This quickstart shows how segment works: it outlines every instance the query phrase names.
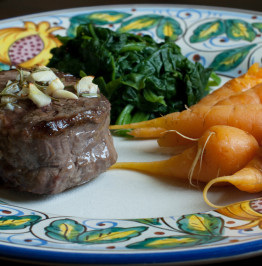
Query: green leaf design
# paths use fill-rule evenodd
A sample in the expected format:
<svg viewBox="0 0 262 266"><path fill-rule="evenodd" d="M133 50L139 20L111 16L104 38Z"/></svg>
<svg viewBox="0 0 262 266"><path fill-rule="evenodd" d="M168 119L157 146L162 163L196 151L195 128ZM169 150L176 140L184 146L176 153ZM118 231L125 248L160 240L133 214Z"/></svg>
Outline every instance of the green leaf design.
<svg viewBox="0 0 262 266"><path fill-rule="evenodd" d="M80 24L93 23L98 25L115 24L119 23L130 16L131 16L131 14L123 12L115 11L111 10L113 11L99 11L86 14L77 15L70 18L70 25L67 31L67 35L72 37L76 35L76 29Z"/></svg>
<svg viewBox="0 0 262 266"><path fill-rule="evenodd" d="M225 32L225 28L224 24L222 20L214 20L216 21L207 22L199 26L193 31L193 35L190 37L190 41L191 43L202 42L213 37L218 36L224 33Z"/></svg>
<svg viewBox="0 0 262 266"><path fill-rule="evenodd" d="M225 72L235 68L236 67L245 59L251 49L257 45L255 44L254 44L246 46L227 50L217 55L214 59L210 65L211 66L209 67L214 69L212 70Z"/></svg>
<svg viewBox="0 0 262 266"><path fill-rule="evenodd" d="M45 229L47 235L51 238L64 241L70 241L75 242L77 241L77 237L86 230L84 226L73 220L69 219L61 219L53 222L48 226Z"/></svg>
<svg viewBox="0 0 262 266"><path fill-rule="evenodd" d="M190 247L202 244L210 243L219 241L225 238L226 237L218 236L211 237L209 236L187 235L174 235L176 236L162 237L149 238L142 241L138 242L128 245L127 248L134 249L168 249L179 248Z"/></svg>
<svg viewBox="0 0 262 266"><path fill-rule="evenodd" d="M252 23L252 26L255 28L259 30L259 32L262 32L262 23L256 22L258 23Z"/></svg>
<svg viewBox="0 0 262 266"><path fill-rule="evenodd" d="M142 15L144 16L139 16L131 19L122 23L121 27L117 30L120 32L140 31L144 30L148 30L156 26L163 17L158 15Z"/></svg>
<svg viewBox="0 0 262 266"><path fill-rule="evenodd" d="M126 18L132 15L124 12L114 11L99 11L97 12L93 12L85 14L83 14L71 17L70 20L71 23L76 23L81 24L88 23L92 22L92 23L100 25L113 24L119 23Z"/></svg>
<svg viewBox="0 0 262 266"><path fill-rule="evenodd" d="M187 215L183 215L177 222L179 228L185 232L192 234L199 235L213 236L215 235L217 236L222 234L224 223L224 221L219 217L214 216L210 214L191 214Z"/></svg>
<svg viewBox="0 0 262 266"><path fill-rule="evenodd" d="M156 32L157 36L161 39L166 39L164 38L168 37L172 40L176 40L178 37L178 36L182 34L182 30L179 23L174 19L172 18L167 17L162 19L157 27Z"/></svg>
<svg viewBox="0 0 262 266"><path fill-rule="evenodd" d="M1 217L0 220L0 230L13 230L22 229L32 225L40 220L41 220L41 216L35 215L26 215L22 216L11 216Z"/></svg>
<svg viewBox="0 0 262 266"><path fill-rule="evenodd" d="M71 37L75 37L77 34L77 28L80 24L77 22L71 22L69 27L68 28L66 32L67 36Z"/></svg>
<svg viewBox="0 0 262 266"><path fill-rule="evenodd" d="M101 25L110 24L114 24L119 23L129 16L131 16L132 15L124 12L114 11L99 11L101 12L97 12L89 13L88 16L89 21L93 22L95 24Z"/></svg>
<svg viewBox="0 0 262 266"><path fill-rule="evenodd" d="M79 236L79 240L81 243L88 244L97 244L112 243L126 241L134 237L135 237L139 236L142 232L148 229L147 227L141 227L134 227L126 228L116 227L99 230L95 230L86 232L83 234Z"/></svg>
<svg viewBox="0 0 262 266"><path fill-rule="evenodd" d="M150 225L161 225L160 220L159 222L159 218L149 218L147 219L135 219L135 221L143 224ZM134 221L133 219L132 221Z"/></svg>
<svg viewBox="0 0 262 266"><path fill-rule="evenodd" d="M253 29L251 25L243 20L237 19L227 19L229 20L225 20L226 30L227 36L232 39L235 40L245 40L251 42L255 39L256 35L256 33Z"/></svg>
<svg viewBox="0 0 262 266"><path fill-rule="evenodd" d="M53 222L45 228L46 234L51 238L58 240L82 244L98 244L111 243L129 240L129 239L140 235L144 231L148 229L148 227L141 226L137 227L124 228L118 227L109 228L98 230L87 231L85 226L71 219L61 219Z"/></svg>

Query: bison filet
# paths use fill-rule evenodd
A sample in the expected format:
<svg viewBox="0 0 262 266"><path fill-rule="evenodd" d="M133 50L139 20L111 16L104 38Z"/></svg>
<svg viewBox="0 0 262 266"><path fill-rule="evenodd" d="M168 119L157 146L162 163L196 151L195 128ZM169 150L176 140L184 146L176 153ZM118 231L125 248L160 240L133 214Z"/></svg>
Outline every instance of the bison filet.
<svg viewBox="0 0 262 266"><path fill-rule="evenodd" d="M29 99L18 100L14 109L11 110L2 106L0 109L0 179L3 184L9 187L13 187L22 191L26 191L39 194L54 194L79 185L89 181L104 171L116 162L117 156L113 143L112 137L108 128L110 116L110 103L102 94L98 94L97 97L80 97L77 99L56 99L46 106L38 107ZM3 80L12 79L18 74L15 70L0 72L0 85L2 91L5 86ZM71 75L61 75L66 84L71 84L76 81Z"/></svg>

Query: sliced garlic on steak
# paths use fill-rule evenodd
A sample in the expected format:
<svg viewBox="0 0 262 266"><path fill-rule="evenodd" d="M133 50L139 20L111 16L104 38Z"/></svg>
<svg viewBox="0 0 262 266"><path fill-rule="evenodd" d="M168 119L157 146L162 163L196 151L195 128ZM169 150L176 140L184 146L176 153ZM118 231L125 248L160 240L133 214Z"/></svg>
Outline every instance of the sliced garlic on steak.
<svg viewBox="0 0 262 266"><path fill-rule="evenodd" d="M43 70L50 70L50 68L44 65L39 64L39 65L36 66L36 71Z"/></svg>
<svg viewBox="0 0 262 266"><path fill-rule="evenodd" d="M38 107L42 107L47 105L51 103L51 98L47 95L41 91L32 83L30 83L29 86L29 91L28 98L32 100Z"/></svg>
<svg viewBox="0 0 262 266"><path fill-rule="evenodd" d="M1 104L5 106L5 108L13 111L15 107L19 107L18 101L22 99L29 99L33 101L38 107L42 107L50 104L53 98L62 99L78 99L78 96L87 97L98 97L98 92L99 90L97 85L93 83L94 76L88 76L84 77L77 82L74 86L76 93L72 92L65 87L63 80L56 76L55 72L51 69L45 66L38 66L33 69L29 71L20 69L16 69L19 73L14 81L8 81L6 86L0 93L0 100Z"/></svg>
<svg viewBox="0 0 262 266"><path fill-rule="evenodd" d="M21 78L24 79L30 78L29 77L31 74L31 72L24 70L19 70L19 74L17 75L16 80L21 80Z"/></svg>
<svg viewBox="0 0 262 266"><path fill-rule="evenodd" d="M31 73L31 76L34 81L39 82L46 82L50 83L53 80L57 78L57 77L54 72L50 69L45 69Z"/></svg>
<svg viewBox="0 0 262 266"><path fill-rule="evenodd" d="M94 78L94 76L86 76L82 78L75 84L75 88L77 92L77 95L81 95L83 93L87 92L93 95L98 93L98 86L92 82Z"/></svg>
<svg viewBox="0 0 262 266"><path fill-rule="evenodd" d="M5 88L0 94L1 96L2 94L1 100L1 104L6 104L11 103L16 101L16 93L19 92L19 85L18 87L17 82L13 82L9 80L8 81Z"/></svg>
<svg viewBox="0 0 262 266"><path fill-rule="evenodd" d="M51 95L57 90L62 90L64 89L64 85L62 81L58 78L57 78L53 80L52 80L46 89L45 93L49 95Z"/></svg>
<svg viewBox="0 0 262 266"><path fill-rule="evenodd" d="M12 94L17 93L20 89L18 85L18 82L13 82L9 80L8 81L5 88L1 93L8 94Z"/></svg>
<svg viewBox="0 0 262 266"><path fill-rule="evenodd" d="M13 103L8 103L5 105L5 109L13 111L15 107L13 107L15 106L11 104Z"/></svg>
<svg viewBox="0 0 262 266"><path fill-rule="evenodd" d="M27 87L23 87L17 94L17 96L21 97L25 97L28 96L29 92L29 88Z"/></svg>
<svg viewBox="0 0 262 266"><path fill-rule="evenodd" d="M55 98L66 99L78 99L78 96L75 94L69 91L65 90L57 90L51 95Z"/></svg>
<svg viewBox="0 0 262 266"><path fill-rule="evenodd" d="M8 80L6 84L6 88L13 83L11 80Z"/></svg>
<svg viewBox="0 0 262 266"><path fill-rule="evenodd" d="M15 97L9 96L2 96L1 99L1 103L4 104L12 103L16 101L16 97L14 96Z"/></svg>

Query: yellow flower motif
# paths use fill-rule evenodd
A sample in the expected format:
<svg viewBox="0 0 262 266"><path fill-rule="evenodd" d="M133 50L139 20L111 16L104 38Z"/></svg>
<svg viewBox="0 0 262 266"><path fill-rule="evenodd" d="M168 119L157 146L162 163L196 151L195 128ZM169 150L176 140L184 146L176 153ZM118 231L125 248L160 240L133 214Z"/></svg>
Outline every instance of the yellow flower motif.
<svg viewBox="0 0 262 266"><path fill-rule="evenodd" d="M259 205L260 202L261 204L262 199L255 199L257 200L249 201L245 201L231 205L228 206L224 208L218 209L217 212L228 217L238 220L249 221L246 224L237 226L230 227L230 229L249 229L258 226L261 230L262 228L262 216L261 209L257 209L259 208L255 205Z"/></svg>
<svg viewBox="0 0 262 266"><path fill-rule="evenodd" d="M50 27L49 22L43 21L38 24L31 22L24 22L24 27L19 27L5 28L0 30L0 62L9 65L14 65L27 68L31 67L36 64L40 64L43 65L47 64L51 56L50 51L52 48L57 47L61 45L60 41L51 33L57 30L62 29L62 27Z"/></svg>

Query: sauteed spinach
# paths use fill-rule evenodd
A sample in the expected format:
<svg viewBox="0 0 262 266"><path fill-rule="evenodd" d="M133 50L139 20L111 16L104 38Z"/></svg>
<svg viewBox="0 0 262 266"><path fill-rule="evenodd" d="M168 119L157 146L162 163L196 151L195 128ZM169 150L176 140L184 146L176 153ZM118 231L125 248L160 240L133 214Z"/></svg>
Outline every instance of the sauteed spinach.
<svg viewBox="0 0 262 266"><path fill-rule="evenodd" d="M98 84L101 91L108 99L111 103L112 107L111 114L111 124L120 124L134 122L138 122L142 120L150 119L176 111L180 111L186 107L193 105L209 92L208 85L212 70L204 67L198 62L194 63L182 55L180 47L167 38L164 42L158 43L149 36L142 36L129 33L119 33L103 27L96 27L92 24L85 24L78 26L76 37L66 37L58 36L63 45L52 50L52 58L47 66L56 68L64 72L68 72L78 77L86 75L91 75L95 76L94 83Z"/></svg>

